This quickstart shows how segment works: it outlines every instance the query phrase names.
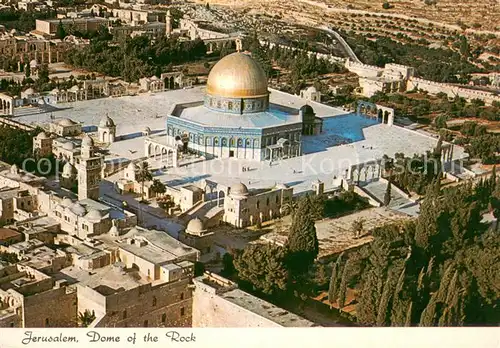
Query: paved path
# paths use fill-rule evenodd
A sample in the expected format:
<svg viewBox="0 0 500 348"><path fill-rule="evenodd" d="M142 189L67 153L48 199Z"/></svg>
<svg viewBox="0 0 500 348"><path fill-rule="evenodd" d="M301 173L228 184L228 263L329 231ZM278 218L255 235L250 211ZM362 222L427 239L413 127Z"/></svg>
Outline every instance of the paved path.
<svg viewBox="0 0 500 348"><path fill-rule="evenodd" d="M333 35L344 48L346 52L351 60L357 63L362 63L356 55L352 49L347 43L341 35L337 32L324 25L323 25L318 28L322 30L323 30Z"/></svg>

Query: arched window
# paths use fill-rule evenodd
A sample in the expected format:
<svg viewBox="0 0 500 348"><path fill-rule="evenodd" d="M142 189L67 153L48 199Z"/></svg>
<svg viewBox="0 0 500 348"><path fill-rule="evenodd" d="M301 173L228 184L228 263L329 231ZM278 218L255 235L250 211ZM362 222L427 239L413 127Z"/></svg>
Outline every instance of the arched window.
<svg viewBox="0 0 500 348"><path fill-rule="evenodd" d="M220 139L216 138L214 140L214 145L217 146L219 145L219 140Z"/></svg>
<svg viewBox="0 0 500 348"><path fill-rule="evenodd" d="M211 145L212 143L212 139L209 137L207 137L206 140L206 145Z"/></svg>
<svg viewBox="0 0 500 348"><path fill-rule="evenodd" d="M266 204L268 207L270 203L269 196L266 200Z"/></svg>
<svg viewBox="0 0 500 348"><path fill-rule="evenodd" d="M276 203L277 205L279 201L279 197L277 195L275 200L276 202Z"/></svg>
<svg viewBox="0 0 500 348"><path fill-rule="evenodd" d="M252 140L248 139L246 141L246 146L249 147L251 146L251 141Z"/></svg>
<svg viewBox="0 0 500 348"><path fill-rule="evenodd" d="M222 146L227 146L227 139L226 138L222 138Z"/></svg>
<svg viewBox="0 0 500 348"><path fill-rule="evenodd" d="M238 139L238 143L237 141L238 147L242 147L243 145L243 140L242 139Z"/></svg>
<svg viewBox="0 0 500 348"><path fill-rule="evenodd" d="M256 206L257 209L259 209L260 205L260 201L257 201Z"/></svg>
<svg viewBox="0 0 500 348"><path fill-rule="evenodd" d="M235 140L236 139L232 138L230 140L230 146L234 147L235 145Z"/></svg>

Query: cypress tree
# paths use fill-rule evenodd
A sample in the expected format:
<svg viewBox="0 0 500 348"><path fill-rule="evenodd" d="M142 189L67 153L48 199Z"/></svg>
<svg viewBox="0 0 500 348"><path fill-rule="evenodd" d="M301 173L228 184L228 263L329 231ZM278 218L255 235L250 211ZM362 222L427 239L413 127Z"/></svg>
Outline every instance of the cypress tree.
<svg viewBox="0 0 500 348"><path fill-rule="evenodd" d="M57 38L62 40L63 39L66 37L66 32L63 25L61 20L60 19L58 26L56 30L56 36Z"/></svg>
<svg viewBox="0 0 500 348"><path fill-rule="evenodd" d="M389 180L388 183L386 191L384 197L384 205L387 206L388 206L391 200L391 180Z"/></svg>
<svg viewBox="0 0 500 348"><path fill-rule="evenodd" d="M339 307L342 308L345 306L346 295L347 291L347 285L348 281L349 273L350 260L348 259L345 265L343 270L342 277L339 290L339 294L338 299Z"/></svg>
<svg viewBox="0 0 500 348"><path fill-rule="evenodd" d="M337 259L332 269L332 272L330 280L329 287L328 297L330 304L332 304L336 301L337 297L339 279L338 274L340 270L340 266L343 255L343 253L341 253Z"/></svg>
<svg viewBox="0 0 500 348"><path fill-rule="evenodd" d="M299 202L298 209L300 213L294 214L286 246L289 256L289 264L290 268L294 274L304 274L314 262L319 252L319 244L316 233L316 229L314 221L311 216L310 205L309 199L304 199Z"/></svg>

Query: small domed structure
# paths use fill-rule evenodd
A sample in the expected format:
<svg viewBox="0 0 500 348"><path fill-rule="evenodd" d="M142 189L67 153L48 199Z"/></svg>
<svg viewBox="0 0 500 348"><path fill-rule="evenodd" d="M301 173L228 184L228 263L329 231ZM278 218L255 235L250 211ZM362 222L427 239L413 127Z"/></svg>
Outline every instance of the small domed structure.
<svg viewBox="0 0 500 348"><path fill-rule="evenodd" d="M75 168L71 163L67 162L63 167L63 171L62 176L67 178L72 177L75 173Z"/></svg>
<svg viewBox="0 0 500 348"><path fill-rule="evenodd" d="M75 146L73 142L69 141L68 141L64 143L62 147L64 147L62 148L69 151L74 150Z"/></svg>
<svg viewBox="0 0 500 348"><path fill-rule="evenodd" d="M193 218L195 219L190 220L186 228L186 233L192 234L194 235L198 235L202 234L205 230L204 225L201 219L197 218Z"/></svg>
<svg viewBox="0 0 500 348"><path fill-rule="evenodd" d="M47 138L49 138L46 133L42 131L43 132L41 132L35 137L39 140L49 139Z"/></svg>
<svg viewBox="0 0 500 348"><path fill-rule="evenodd" d="M101 120L98 127L98 138L100 142L107 144L113 143L115 141L116 133L116 126L113 120L107 115L105 115Z"/></svg>
<svg viewBox="0 0 500 348"><path fill-rule="evenodd" d="M61 126L68 127L72 126L76 124L77 123L68 118L65 118L61 120L57 123Z"/></svg>
<svg viewBox="0 0 500 348"><path fill-rule="evenodd" d="M86 209L80 203L76 202L72 204L69 209L75 214L78 216L83 217L86 213Z"/></svg>
<svg viewBox="0 0 500 348"><path fill-rule="evenodd" d="M96 222L100 221L102 219L102 215L99 211L95 209L91 209L85 216L85 218L91 221Z"/></svg>
<svg viewBox="0 0 500 348"><path fill-rule="evenodd" d="M73 203L73 202L69 197L65 197L65 199L64 197L61 203L62 206L66 207L70 207Z"/></svg>
<svg viewBox="0 0 500 348"><path fill-rule="evenodd" d="M232 185L230 188L229 194L232 196L247 196L249 192L247 186L242 183L237 183L239 184Z"/></svg>

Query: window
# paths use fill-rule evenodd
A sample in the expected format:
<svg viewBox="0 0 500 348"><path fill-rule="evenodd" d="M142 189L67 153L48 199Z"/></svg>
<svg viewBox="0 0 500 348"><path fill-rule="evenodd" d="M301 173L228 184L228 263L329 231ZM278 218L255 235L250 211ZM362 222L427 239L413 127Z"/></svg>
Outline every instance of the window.
<svg viewBox="0 0 500 348"><path fill-rule="evenodd" d="M153 297L153 301L152 305L155 306L157 305L157 299L154 295ZM148 276L149 274L149 269L148 271Z"/></svg>
<svg viewBox="0 0 500 348"><path fill-rule="evenodd" d="M279 202L279 198L280 197L276 196L276 201L275 199L277 205Z"/></svg>
<svg viewBox="0 0 500 348"><path fill-rule="evenodd" d="M14 323L12 321L10 324L10 327L14 327Z"/></svg>
<svg viewBox="0 0 500 348"><path fill-rule="evenodd" d="M166 322L166 313L163 313L161 318L161 322L164 323Z"/></svg>
<svg viewBox="0 0 500 348"><path fill-rule="evenodd" d="M184 293L182 292L180 296L180 300L184 300Z"/></svg>
<svg viewBox="0 0 500 348"><path fill-rule="evenodd" d="M45 327L49 327L49 318L46 318L45 321Z"/></svg>
<svg viewBox="0 0 500 348"><path fill-rule="evenodd" d="M125 319L127 318L127 313L126 308L123 312L123 314L122 318Z"/></svg>
<svg viewBox="0 0 500 348"><path fill-rule="evenodd" d="M233 108L233 104L230 100L228 103L227 109L230 110L234 109Z"/></svg>
<svg viewBox="0 0 500 348"><path fill-rule="evenodd" d="M260 206L260 201L257 201L256 206L258 210Z"/></svg>
<svg viewBox="0 0 500 348"><path fill-rule="evenodd" d="M186 315L185 314L185 308L183 307L181 307L180 314L182 316Z"/></svg>
<svg viewBox="0 0 500 348"><path fill-rule="evenodd" d="M148 320L145 320L144 323L143 327L148 327Z"/></svg>
<svg viewBox="0 0 500 348"><path fill-rule="evenodd" d="M266 201L266 205L269 206L269 202L270 204L269 196Z"/></svg>

